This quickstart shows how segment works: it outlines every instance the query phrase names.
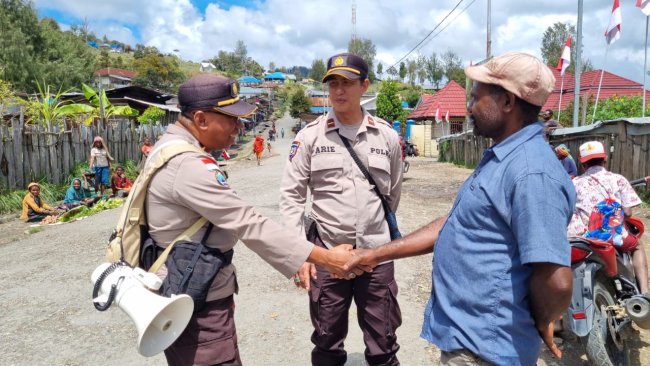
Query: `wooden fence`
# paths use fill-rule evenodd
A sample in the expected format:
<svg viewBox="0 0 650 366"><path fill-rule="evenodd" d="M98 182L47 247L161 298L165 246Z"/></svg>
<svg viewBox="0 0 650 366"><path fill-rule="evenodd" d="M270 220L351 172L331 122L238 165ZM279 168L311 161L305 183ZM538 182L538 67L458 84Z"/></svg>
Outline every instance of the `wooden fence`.
<svg viewBox="0 0 650 366"><path fill-rule="evenodd" d="M135 122L126 118L108 122L106 125L100 124L88 126L72 122L66 122L65 126L53 126L49 128L25 124L22 115L0 125L0 189L25 189L29 182L45 178L50 183L62 184L73 171L76 164L89 161L93 138L98 135L103 138L112 156L119 162L129 159L137 161L141 158L140 147L145 136L150 137L155 143L155 137L163 131L165 127L161 125L144 125L136 126Z"/></svg>
<svg viewBox="0 0 650 366"><path fill-rule="evenodd" d="M551 137L550 142L553 146L563 143L568 147L577 163L579 155L579 146L586 141L599 141L603 143L608 154L608 169L624 176L628 179L635 179L650 175L650 118L631 118L601 122L591 125L572 128L564 128L556 130ZM439 139L440 147L439 160L472 167L476 166L480 162L484 150L492 144L491 139L475 136L471 131L462 134L443 137ZM581 172L580 164L577 164L580 174Z"/></svg>

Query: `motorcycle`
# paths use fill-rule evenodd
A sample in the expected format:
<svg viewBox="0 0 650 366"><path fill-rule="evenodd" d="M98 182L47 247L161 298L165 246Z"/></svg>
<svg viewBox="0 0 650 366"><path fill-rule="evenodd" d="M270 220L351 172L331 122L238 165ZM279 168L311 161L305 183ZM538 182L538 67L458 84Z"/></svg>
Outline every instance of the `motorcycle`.
<svg viewBox="0 0 650 366"><path fill-rule="evenodd" d="M573 276L573 290L571 303L563 319L563 326L579 337L590 363L597 366L626 366L630 364L630 355L629 340L637 335L631 324L634 324L643 329L650 329L650 299L642 295L638 288L633 266L631 253L620 250L611 243L588 238L570 238L571 250L571 265ZM644 224L636 217L632 216L625 219L625 226L629 234L640 239L644 231ZM650 176L629 182L634 186L650 182Z"/></svg>

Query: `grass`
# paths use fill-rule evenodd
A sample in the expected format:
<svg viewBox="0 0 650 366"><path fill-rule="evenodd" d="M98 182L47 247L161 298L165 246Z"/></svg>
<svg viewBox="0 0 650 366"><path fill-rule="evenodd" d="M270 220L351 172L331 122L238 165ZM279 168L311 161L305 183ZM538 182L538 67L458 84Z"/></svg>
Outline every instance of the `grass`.
<svg viewBox="0 0 650 366"><path fill-rule="evenodd" d="M32 235L30 234L35 234L44 230L42 227L32 227L27 230L26 233Z"/></svg>
<svg viewBox="0 0 650 366"><path fill-rule="evenodd" d="M81 177L83 173L88 170L88 163L84 162L76 165L72 173L66 179L65 183L60 185L56 185L48 182L43 179L37 181L41 187L40 195L44 202L52 205L56 202L62 201L65 196L65 193L74 177ZM22 211L22 201L27 193L27 189L20 189L11 191L5 190L0 190L0 214L7 214ZM121 165L125 168L125 173L130 180L134 181L138 174L137 169L137 162L130 160L113 166Z"/></svg>

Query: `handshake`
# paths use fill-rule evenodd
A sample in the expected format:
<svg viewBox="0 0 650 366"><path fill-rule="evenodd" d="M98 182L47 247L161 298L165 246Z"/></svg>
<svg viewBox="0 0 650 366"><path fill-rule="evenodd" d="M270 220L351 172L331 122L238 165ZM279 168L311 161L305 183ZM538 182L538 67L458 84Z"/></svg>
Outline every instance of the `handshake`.
<svg viewBox="0 0 650 366"><path fill-rule="evenodd" d="M372 249L353 249L353 246L349 244L341 244L329 250L327 249L323 259L314 261L325 267L333 277L341 279L353 279L365 272L371 272L379 263L377 258L376 251ZM294 282L297 287L301 287L309 290L310 286L310 278L317 278L317 272L314 264L305 262L294 276Z"/></svg>

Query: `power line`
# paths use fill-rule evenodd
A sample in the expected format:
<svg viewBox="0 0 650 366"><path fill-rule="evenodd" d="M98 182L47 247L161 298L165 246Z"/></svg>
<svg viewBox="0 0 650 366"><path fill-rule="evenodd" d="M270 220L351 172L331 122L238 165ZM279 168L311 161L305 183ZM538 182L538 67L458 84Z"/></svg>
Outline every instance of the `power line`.
<svg viewBox="0 0 650 366"><path fill-rule="evenodd" d="M420 47L420 49L424 48L430 41L438 36L461 15L477 0L473 0L464 8L458 13L457 13L455 17L448 22L443 28L430 38Z"/></svg>
<svg viewBox="0 0 650 366"><path fill-rule="evenodd" d="M446 19L450 16L452 12L458 8L458 6L465 0L459 0L459 1L449 13L431 30L420 42L394 64L387 69L393 68L405 59L423 43Z"/></svg>

